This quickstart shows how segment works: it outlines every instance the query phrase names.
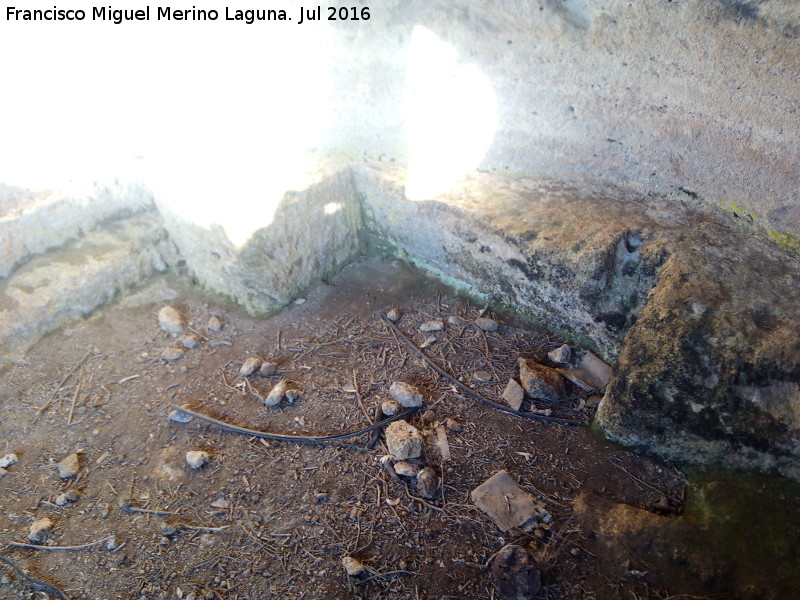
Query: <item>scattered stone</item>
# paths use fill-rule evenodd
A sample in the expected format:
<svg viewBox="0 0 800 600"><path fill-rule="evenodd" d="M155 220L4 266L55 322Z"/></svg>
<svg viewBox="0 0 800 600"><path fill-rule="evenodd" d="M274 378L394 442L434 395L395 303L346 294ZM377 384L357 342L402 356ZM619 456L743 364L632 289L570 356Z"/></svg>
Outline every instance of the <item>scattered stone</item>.
<svg viewBox="0 0 800 600"><path fill-rule="evenodd" d="M510 379L502 395L503 399L508 403L510 407L517 411L520 410L521 405L524 398L524 390L517 381L513 379Z"/></svg>
<svg viewBox="0 0 800 600"><path fill-rule="evenodd" d="M368 571L368 568L364 564L357 560L349 556L344 556L342 559L342 564L346 571L349 576L354 577L359 575Z"/></svg>
<svg viewBox="0 0 800 600"><path fill-rule="evenodd" d="M213 316L209 318L207 325L207 330L214 332L221 332L225 326L217 316Z"/></svg>
<svg viewBox="0 0 800 600"><path fill-rule="evenodd" d="M54 524L52 520L48 518L43 518L34 521L31 525L28 535L28 539L33 543L42 544L46 541Z"/></svg>
<svg viewBox="0 0 800 600"><path fill-rule="evenodd" d="M474 373L474 377L476 381L481 382L487 382L492 380L492 376L489 372L481 370Z"/></svg>
<svg viewBox="0 0 800 600"><path fill-rule="evenodd" d="M77 475L80 470L80 461L77 454L70 454L61 461L58 465L59 477L62 479L68 479Z"/></svg>
<svg viewBox="0 0 800 600"><path fill-rule="evenodd" d="M424 323L420 325L419 330L425 333L440 331L444 329L444 323L440 320L431 320Z"/></svg>
<svg viewBox="0 0 800 600"><path fill-rule="evenodd" d="M557 364L570 364L573 356L572 348L568 345L564 344L553 350L548 353L550 360Z"/></svg>
<svg viewBox="0 0 800 600"><path fill-rule="evenodd" d="M330 493L322 491L316 491L318 492L314 492L314 496L318 503L324 503L328 501L330 497Z"/></svg>
<svg viewBox="0 0 800 600"><path fill-rule="evenodd" d="M291 387L289 383L285 380L281 380L274 386L264 401L265 405L270 406L277 406L285 396L289 402L293 402L301 396L302 392L301 390Z"/></svg>
<svg viewBox="0 0 800 600"><path fill-rule="evenodd" d="M0 468L6 468L17 463L18 459L17 455L13 453L10 453L0 458Z"/></svg>
<svg viewBox="0 0 800 600"><path fill-rule="evenodd" d="M566 388L564 380L558 371L536 363L530 362L523 358L519 358L520 376L520 380L523 387L529 396L543 400L550 401L556 401L566 394Z"/></svg>
<svg viewBox="0 0 800 600"><path fill-rule="evenodd" d="M543 409L532 407L530 412L533 414L536 414L544 416L548 416L548 417L552 415L552 409L549 408Z"/></svg>
<svg viewBox="0 0 800 600"><path fill-rule="evenodd" d="M382 411L385 416L392 416L402 411L402 406L397 402L393 400L387 400L382 403L381 408Z"/></svg>
<svg viewBox="0 0 800 600"><path fill-rule="evenodd" d="M70 489L64 494L66 498L69 502L77 502L80 498L80 494L77 490L73 489Z"/></svg>
<svg viewBox="0 0 800 600"><path fill-rule="evenodd" d="M437 418L437 415L434 409L427 409L420 417L420 421L423 426L429 426L436 422Z"/></svg>
<svg viewBox="0 0 800 600"><path fill-rule="evenodd" d="M430 346L438 341L437 337L433 335L429 335L420 345L420 349L422 349L426 348Z"/></svg>
<svg viewBox="0 0 800 600"><path fill-rule="evenodd" d="M185 354L185 350L182 348L175 347L171 347L163 350L160 355L161 359L168 361L174 361L182 358Z"/></svg>
<svg viewBox="0 0 800 600"><path fill-rule="evenodd" d="M274 362L264 361L261 365L259 369L259 374L264 377L268 377L274 375L277 369L277 364Z"/></svg>
<svg viewBox="0 0 800 600"><path fill-rule="evenodd" d="M501 596L507 600L532 600L537 597L542 587L540 573L533 565L532 558L526 549L518 545L507 545L498 552L492 564L491 573L495 580L496 589Z"/></svg>
<svg viewBox="0 0 800 600"><path fill-rule="evenodd" d="M449 417L446 421L446 425L448 429L457 433L463 431L463 426L458 420Z"/></svg>
<svg viewBox="0 0 800 600"><path fill-rule="evenodd" d="M180 531L179 525L170 523L165 521L160 524L159 528L162 535L166 537L173 537L177 535Z"/></svg>
<svg viewBox="0 0 800 600"><path fill-rule="evenodd" d="M208 464L210 457L208 453L204 451L188 451L186 454L186 459L187 463L191 468L196 469L201 469L204 465Z"/></svg>
<svg viewBox="0 0 800 600"><path fill-rule="evenodd" d="M284 395L289 403L294 403L298 399L299 399L302 393L301 390L294 388L287 389Z"/></svg>
<svg viewBox="0 0 800 600"><path fill-rule="evenodd" d="M294 304L299 306L300 305L304 304L306 301L306 299L304 298L297 298L294 302Z"/></svg>
<svg viewBox="0 0 800 600"><path fill-rule="evenodd" d="M391 455L385 455L380 458L380 462L385 471L394 479L399 479L393 465L394 457Z"/></svg>
<svg viewBox="0 0 800 600"><path fill-rule="evenodd" d="M612 372L612 368L606 363L591 352L587 350L581 350L578 355L577 361L574 367L558 370L562 375L583 389L589 391L600 391L604 390L610 379Z"/></svg>
<svg viewBox="0 0 800 600"><path fill-rule="evenodd" d="M179 337L178 341L184 348L189 349L193 349L198 345L200 341L200 337L195 334L186 334Z"/></svg>
<svg viewBox="0 0 800 600"><path fill-rule="evenodd" d="M505 532L519 530L528 534L541 523L549 524L552 520L552 516L527 493L514 482L506 470L501 470L471 492L471 497L477 506L492 519L499 528Z"/></svg>
<svg viewBox="0 0 800 600"><path fill-rule="evenodd" d="M484 331L488 331L490 332L497 331L499 327L499 323L493 319L484 317L480 317L474 320L474 324Z"/></svg>
<svg viewBox="0 0 800 600"><path fill-rule="evenodd" d="M394 469L397 475L410 478L416 477L419 470L416 466L409 462L402 460L404 461L399 461L394 464Z"/></svg>
<svg viewBox="0 0 800 600"><path fill-rule="evenodd" d="M185 333L185 325L183 317L178 310L170 306L165 306L160 309L158 316L159 323L162 330L169 333Z"/></svg>
<svg viewBox="0 0 800 600"><path fill-rule="evenodd" d="M455 326L459 326L463 324L463 320L457 316L453 315L452 315L448 317L448 323Z"/></svg>
<svg viewBox="0 0 800 600"><path fill-rule="evenodd" d="M420 407L423 402L423 398L418 388L410 384L402 382L394 382L390 387L389 392L393 399L403 407L408 408Z"/></svg>
<svg viewBox="0 0 800 600"><path fill-rule="evenodd" d="M69 501L68 500L65 493L62 493L57 495L54 501L55 504L59 506L63 506L67 505Z"/></svg>
<svg viewBox="0 0 800 600"><path fill-rule="evenodd" d="M435 470L431 467L426 467L419 471L417 478L416 488L423 497L431 499L435 498L438 494L440 482Z"/></svg>
<svg viewBox="0 0 800 600"><path fill-rule="evenodd" d="M228 501L225 498L221 497L211 503L211 508L224 509L228 509L230 505Z"/></svg>
<svg viewBox="0 0 800 600"><path fill-rule="evenodd" d="M181 423L188 423L194 418L178 410L172 410L169 415L169 419L174 422Z"/></svg>
<svg viewBox="0 0 800 600"><path fill-rule="evenodd" d="M390 424L385 431L386 442L389 452L398 459L402 460L410 458L418 458L422 452L422 444L423 440L419 431L405 420L400 420Z"/></svg>
<svg viewBox="0 0 800 600"><path fill-rule="evenodd" d="M395 309L393 309L388 312L386 316L390 321L395 322L399 320L401 316L400 312Z"/></svg>
<svg viewBox="0 0 800 600"><path fill-rule="evenodd" d="M240 376L250 376L255 372L259 370L262 365L262 359L256 356L253 356L246 359L242 365L239 372Z"/></svg>

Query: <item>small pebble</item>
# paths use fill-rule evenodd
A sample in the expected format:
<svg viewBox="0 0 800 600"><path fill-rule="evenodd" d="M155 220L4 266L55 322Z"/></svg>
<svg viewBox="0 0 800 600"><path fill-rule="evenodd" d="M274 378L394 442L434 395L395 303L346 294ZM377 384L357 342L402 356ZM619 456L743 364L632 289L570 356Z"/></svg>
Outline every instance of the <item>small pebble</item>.
<svg viewBox="0 0 800 600"><path fill-rule="evenodd" d="M77 502L80 498L80 494L77 490L71 489L65 493L65 495L66 499L70 502Z"/></svg>
<svg viewBox="0 0 800 600"><path fill-rule="evenodd" d="M252 375L255 371L259 370L262 365L262 359L256 356L253 356L246 359L240 369L239 374L242 376L248 376Z"/></svg>
<svg viewBox="0 0 800 600"><path fill-rule="evenodd" d="M163 350L160 355L161 359L171 361L177 360L181 358L185 355L185 350L182 348L175 347L171 347Z"/></svg>
<svg viewBox="0 0 800 600"><path fill-rule="evenodd" d="M425 467L418 473L416 487L419 493L424 497L431 499L435 498L438 493L439 487L439 479L435 470L431 467Z"/></svg>
<svg viewBox="0 0 800 600"><path fill-rule="evenodd" d="M170 537L174 536L178 534L180 530L177 525L166 522L162 522L159 527L162 535L166 537Z"/></svg>
<svg viewBox="0 0 800 600"><path fill-rule="evenodd" d="M314 493L315 498L318 502L323 503L328 501L330 496L328 492L326 492L319 491Z"/></svg>
<svg viewBox="0 0 800 600"><path fill-rule="evenodd" d="M264 401L265 405L270 406L277 406L282 400L284 395L288 389L288 384L285 380L281 380L274 386Z"/></svg>
<svg viewBox="0 0 800 600"><path fill-rule="evenodd" d="M499 327L499 323L492 319L484 317L479 318L475 319L474 324L484 331L488 331L490 332L497 331Z"/></svg>
<svg viewBox="0 0 800 600"><path fill-rule="evenodd" d="M479 382L486 382L491 381L492 377L490 373L486 371L481 370L474 373L474 378Z"/></svg>
<svg viewBox="0 0 800 600"><path fill-rule="evenodd" d="M412 478L416 476L419 470L416 466L411 463L407 461L399 461L394 464L394 469L397 474L406 477Z"/></svg>
<svg viewBox="0 0 800 600"><path fill-rule="evenodd" d="M444 323L439 320L433 320L422 323L419 328L419 331L427 333L444 330Z"/></svg>
<svg viewBox="0 0 800 600"><path fill-rule="evenodd" d="M307 299L303 298L297 298L294 302L295 305L301 305L305 303Z"/></svg>
<svg viewBox="0 0 800 600"><path fill-rule="evenodd" d="M221 332L224 326L221 320L217 316L213 316L209 318L207 325L208 330L214 332Z"/></svg>
<svg viewBox="0 0 800 600"><path fill-rule="evenodd" d="M59 477L63 479L68 479L77 475L80 470L80 462L77 454L70 454L61 461L58 465Z"/></svg>
<svg viewBox="0 0 800 600"><path fill-rule="evenodd" d="M387 400L382 403L381 408L382 411L385 416L392 416L402 411L402 406L397 402L393 400Z"/></svg>
<svg viewBox="0 0 800 600"><path fill-rule="evenodd" d="M357 576L367 571L367 567L359 561L349 556L344 556L342 559L342 563L348 575L352 577Z"/></svg>
<svg viewBox="0 0 800 600"><path fill-rule="evenodd" d="M221 497L211 503L211 507L219 509L225 509L229 508L229 502L224 498Z"/></svg>
<svg viewBox="0 0 800 600"><path fill-rule="evenodd" d="M423 398L418 388L410 384L402 382L394 382L390 387L389 392L393 399L405 408L410 408L422 406Z"/></svg>
<svg viewBox="0 0 800 600"><path fill-rule="evenodd" d="M268 377L274 375L277 369L277 364L273 362L264 361L261 365L259 369L259 374L264 377Z"/></svg>
<svg viewBox="0 0 800 600"><path fill-rule="evenodd" d="M284 395L289 403L294 403L298 399L299 399L302 393L301 390L291 388L287 390Z"/></svg>
<svg viewBox="0 0 800 600"><path fill-rule="evenodd" d="M159 310L158 318L161 329L166 332L175 333L183 333L185 330L184 319L180 312L176 309L170 306L164 306Z"/></svg>
<svg viewBox="0 0 800 600"><path fill-rule="evenodd" d="M10 453L0 458L0 468L6 468L17 463L18 459L17 455L13 453Z"/></svg>
<svg viewBox="0 0 800 600"><path fill-rule="evenodd" d="M400 314L396 309L393 309L388 312L386 316L390 321L395 322L399 320L401 315Z"/></svg>
<svg viewBox="0 0 800 600"><path fill-rule="evenodd" d="M555 363L560 364L569 364L572 359L572 348L568 345L564 344L548 353L549 359Z"/></svg>
<svg viewBox="0 0 800 600"><path fill-rule="evenodd" d="M199 469L208 463L210 458L208 453L204 451L198 451L188 451L186 454L186 459L187 463L191 468L195 469Z"/></svg>
<svg viewBox="0 0 800 600"><path fill-rule="evenodd" d="M61 493L56 496L54 503L59 506L63 506L67 505L69 501L68 500L65 493Z"/></svg>
<svg viewBox="0 0 800 600"><path fill-rule="evenodd" d="M452 418L448 418L446 421L446 425L449 430L456 432L461 432L463 429L463 425L458 421Z"/></svg>
<svg viewBox="0 0 800 600"><path fill-rule="evenodd" d="M200 341L199 335L191 334L187 334L179 337L178 341L184 348L188 349L192 349L196 347Z"/></svg>
<svg viewBox="0 0 800 600"><path fill-rule="evenodd" d="M448 317L448 323L455 326L459 326L463 324L463 320L457 316L453 315L452 315Z"/></svg>
<svg viewBox="0 0 800 600"><path fill-rule="evenodd" d="M28 535L29 540L34 543L41 544L46 541L54 524L52 520L48 518L43 518L34 521L31 525Z"/></svg>

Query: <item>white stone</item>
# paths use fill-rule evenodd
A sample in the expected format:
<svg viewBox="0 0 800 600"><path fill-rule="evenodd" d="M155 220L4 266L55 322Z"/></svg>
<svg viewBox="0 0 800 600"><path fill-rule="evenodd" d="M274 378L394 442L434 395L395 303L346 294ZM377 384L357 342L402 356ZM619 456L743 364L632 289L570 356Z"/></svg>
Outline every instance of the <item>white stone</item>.
<svg viewBox="0 0 800 600"><path fill-rule="evenodd" d="M499 323L493 319L484 317L481 317L474 320L475 325L481 329L490 332L497 331L499 327Z"/></svg>
<svg viewBox="0 0 800 600"><path fill-rule="evenodd" d="M210 457L207 452L203 451L193 450L195 451L188 451L186 454L186 459L187 463L191 468L195 469L199 469L209 463Z"/></svg>
<svg viewBox="0 0 800 600"><path fill-rule="evenodd" d="M0 468L6 468L17 463L18 459L17 455L13 453L10 453L0 458Z"/></svg>
<svg viewBox="0 0 800 600"><path fill-rule="evenodd" d="M285 380L281 380L275 385L264 400L264 404L267 406L278 406L289 388L288 384Z"/></svg>
<svg viewBox="0 0 800 600"><path fill-rule="evenodd" d="M440 320L431 320L425 322L420 325L419 330L426 333L444 330L444 323Z"/></svg>
<svg viewBox="0 0 800 600"><path fill-rule="evenodd" d="M399 475L406 477L412 478L416 476L419 470L416 466L409 462L404 460L396 462L394 465L393 464L395 472Z"/></svg>
<svg viewBox="0 0 800 600"><path fill-rule="evenodd" d="M240 369L239 374L242 376L250 376L255 372L259 370L262 365L262 358L255 356L253 356L246 359L243 363Z"/></svg>
<svg viewBox="0 0 800 600"><path fill-rule="evenodd" d="M403 382L394 382L390 387L389 392L393 399L405 408L422 407L423 399L422 395L416 386Z"/></svg>
<svg viewBox="0 0 800 600"><path fill-rule="evenodd" d="M63 479L68 479L77 475L80 470L80 461L77 454L73 453L64 458L58 465L59 477Z"/></svg>
<svg viewBox="0 0 800 600"><path fill-rule="evenodd" d="M183 317L179 311L173 307L168 305L161 308L158 315L159 325L163 331L171 333L183 333L185 330L185 325Z"/></svg>
<svg viewBox="0 0 800 600"><path fill-rule="evenodd" d="M421 456L423 439L419 431L403 419L390 424L385 431L387 447L390 453L398 459L402 460L410 458L417 458Z"/></svg>
<svg viewBox="0 0 800 600"><path fill-rule="evenodd" d="M397 402L393 400L387 400L381 403L381 410L385 416L392 416L396 414L402 410L402 406Z"/></svg>

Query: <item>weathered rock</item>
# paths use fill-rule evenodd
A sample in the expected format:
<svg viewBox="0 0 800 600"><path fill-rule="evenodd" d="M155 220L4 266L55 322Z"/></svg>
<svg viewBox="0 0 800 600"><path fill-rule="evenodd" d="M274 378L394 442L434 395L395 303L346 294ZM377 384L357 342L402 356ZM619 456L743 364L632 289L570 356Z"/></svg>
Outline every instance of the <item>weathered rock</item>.
<svg viewBox="0 0 800 600"><path fill-rule="evenodd" d="M410 478L416 477L419 470L415 465L407 461L403 460L394 463L393 467L397 475Z"/></svg>
<svg viewBox="0 0 800 600"><path fill-rule="evenodd" d="M509 404L509 406L515 410L520 410L520 408L524 399L524 389L513 379L509 379L506 387L502 395L503 399Z"/></svg>
<svg viewBox="0 0 800 600"><path fill-rule="evenodd" d="M221 497L214 500L211 504L211 508L224 509L228 509L230 506L230 504L225 498Z"/></svg>
<svg viewBox="0 0 800 600"><path fill-rule="evenodd" d="M422 407L423 401L422 395L416 386L403 382L393 382L390 387L389 392L393 399L403 407L408 408Z"/></svg>
<svg viewBox="0 0 800 600"><path fill-rule="evenodd" d="M463 430L463 425L457 420L449 417L446 421L446 425L449 430L459 433Z"/></svg>
<svg viewBox="0 0 800 600"><path fill-rule="evenodd" d="M242 376L250 376L254 373L259 370L263 362L261 358L256 356L253 356L246 359L243 363L240 369L239 374Z"/></svg>
<svg viewBox="0 0 800 600"><path fill-rule="evenodd" d="M73 453L67 456L57 465L60 479L68 479L74 477L80 472L80 460L78 454Z"/></svg>
<svg viewBox="0 0 800 600"><path fill-rule="evenodd" d="M55 499L55 503L59 506L64 506L70 503L77 502L80 498L80 493L76 490L68 490L67 492L58 494Z"/></svg>
<svg viewBox="0 0 800 600"><path fill-rule="evenodd" d="M50 518L43 518L34 521L29 529L28 538L31 542L38 544L43 544L47 539L51 530L55 524Z"/></svg>
<svg viewBox="0 0 800 600"><path fill-rule="evenodd" d="M575 365L558 370L562 375L583 389L589 391L600 391L604 390L610 379L612 374L612 370L610 366L591 352L586 350L582 350L574 353L574 359Z"/></svg>
<svg viewBox="0 0 800 600"><path fill-rule="evenodd" d="M471 497L475 504L493 520L502 531L515 531L530 532L540 523L549 524L552 520L552 516L526 492L516 484L505 470L501 470L471 492Z"/></svg>
<svg viewBox="0 0 800 600"><path fill-rule="evenodd" d="M389 452L398 459L402 460L410 458L418 458L422 452L422 437L419 431L403 419L389 424L385 431L386 441Z"/></svg>
<svg viewBox="0 0 800 600"><path fill-rule="evenodd" d="M447 322L452 325L457 326L463 325L464 321L459 317L454 315L449 315L451 316L448 316Z"/></svg>
<svg viewBox="0 0 800 600"><path fill-rule="evenodd" d="M566 344L564 344L549 352L548 354L549 359L555 363L564 365L565 364L570 364L572 360L573 351L572 347Z"/></svg>
<svg viewBox="0 0 800 600"><path fill-rule="evenodd" d="M381 410L385 416L392 416L400 412L403 407L397 402L393 400L387 400L381 403Z"/></svg>
<svg viewBox="0 0 800 600"><path fill-rule="evenodd" d="M194 469L200 469L204 466L209 463L210 457L208 453L204 451L195 450L186 452L186 461L189 466Z"/></svg>
<svg viewBox="0 0 800 600"><path fill-rule="evenodd" d="M281 380L274 386L265 399L264 402L266 406L277 406L285 397L289 402L293 402L301 396L302 392L301 390L292 386L287 380Z"/></svg>
<svg viewBox="0 0 800 600"><path fill-rule="evenodd" d="M476 381L481 382L487 382L492 380L492 374L487 371L480 370L474 373L474 377Z"/></svg>
<svg viewBox="0 0 800 600"><path fill-rule="evenodd" d="M161 352L160 356L162 360L171 361L179 360L184 357L186 353L183 348L174 347L170 347L165 349Z"/></svg>
<svg viewBox="0 0 800 600"><path fill-rule="evenodd" d="M215 316L211 316L207 323L207 329L212 332L217 333L223 331L224 325L222 321L219 317Z"/></svg>
<svg viewBox="0 0 800 600"><path fill-rule="evenodd" d="M0 458L0 468L6 468L17 463L18 459L17 455L13 453L10 453Z"/></svg>
<svg viewBox="0 0 800 600"><path fill-rule="evenodd" d="M195 334L187 334L179 337L178 341L184 348L188 349L192 349L196 347L200 342L200 337Z"/></svg>
<svg viewBox="0 0 800 600"><path fill-rule="evenodd" d="M163 331L171 333L181 333L185 332L185 321L183 315L174 307L168 305L161 308L158 315L159 325Z"/></svg>
<svg viewBox="0 0 800 600"><path fill-rule="evenodd" d="M475 325L484 331L493 332L499 330L499 323L493 319L484 317L479 317L473 321Z"/></svg>
<svg viewBox="0 0 800 600"><path fill-rule="evenodd" d="M57 495L54 501L55 504L59 506L64 506L68 504L68 500L67 499L66 494L62 493Z"/></svg>
<svg viewBox="0 0 800 600"><path fill-rule="evenodd" d="M440 480L435 470L431 467L424 467L417 475L416 489L423 497L431 499L435 498L438 494L440 485Z"/></svg>
<svg viewBox="0 0 800 600"><path fill-rule="evenodd" d="M444 329L444 323L440 320L432 320L424 322L420 325L419 330L425 333L440 331Z"/></svg>
<svg viewBox="0 0 800 600"><path fill-rule="evenodd" d="M159 528L161 534L166 537L173 537L179 534L181 529L180 524L164 521L160 523Z"/></svg>
<svg viewBox="0 0 800 600"><path fill-rule="evenodd" d="M541 589L541 576L539 572L534 566L531 556L525 548L517 545L507 545L498 552L492 564L491 571L498 593L507 600L535 600Z"/></svg>
<svg viewBox="0 0 800 600"><path fill-rule="evenodd" d="M261 364L259 370L259 374L263 377L269 377L275 374L277 369L277 364L274 362L266 361Z"/></svg>
<svg viewBox="0 0 800 600"><path fill-rule="evenodd" d="M399 311L395 309L391 309L386 315L389 320L393 322L395 322L399 320L401 316L400 312Z"/></svg>
<svg viewBox="0 0 800 600"><path fill-rule="evenodd" d="M368 571L368 568L362 563L353 557L347 556L342 557L342 564L345 569L348 576L354 577L362 574Z"/></svg>
<svg viewBox="0 0 800 600"><path fill-rule="evenodd" d="M556 401L566 394L566 387L562 376L555 370L545 366L527 360L519 357L520 379L522 386L530 397L548 401Z"/></svg>

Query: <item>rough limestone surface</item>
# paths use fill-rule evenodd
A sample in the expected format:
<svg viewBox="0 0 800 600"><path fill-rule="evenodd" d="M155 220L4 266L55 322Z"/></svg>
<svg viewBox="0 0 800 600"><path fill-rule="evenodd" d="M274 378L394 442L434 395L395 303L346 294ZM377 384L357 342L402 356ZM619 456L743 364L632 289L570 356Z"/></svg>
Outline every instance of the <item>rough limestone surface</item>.
<svg viewBox="0 0 800 600"><path fill-rule="evenodd" d="M422 436L418 430L403 419L392 423L386 428L385 433L387 446L390 453L399 460L403 460L411 458L418 458L422 452Z"/></svg>
<svg viewBox="0 0 800 600"><path fill-rule="evenodd" d="M321 174L306 190L287 192L276 208L273 216L263 216L260 211L242 214L241 218L252 226L253 234L239 246L235 245L221 226L215 225L207 227L195 223L192 215L171 209L167 199L160 198L156 200L170 236L201 283L210 290L230 296L252 313L267 313L287 305L313 283L345 266L356 254L360 246L359 236L361 215L356 193L349 170L332 170ZM236 198L224 209L234 211Z"/></svg>
<svg viewBox="0 0 800 600"><path fill-rule="evenodd" d="M390 387L389 392L393 399L403 407L408 408L420 407L423 403L423 397L418 388L410 384L403 382L393 382Z"/></svg>
<svg viewBox="0 0 800 600"><path fill-rule="evenodd" d="M156 273L165 271L178 260L174 245L170 242L157 214L151 211L138 214L130 218L109 223L60 249L32 258L5 280L0 281L0 365L19 359L27 349L42 336L76 319L88 316L94 310Z"/></svg>

